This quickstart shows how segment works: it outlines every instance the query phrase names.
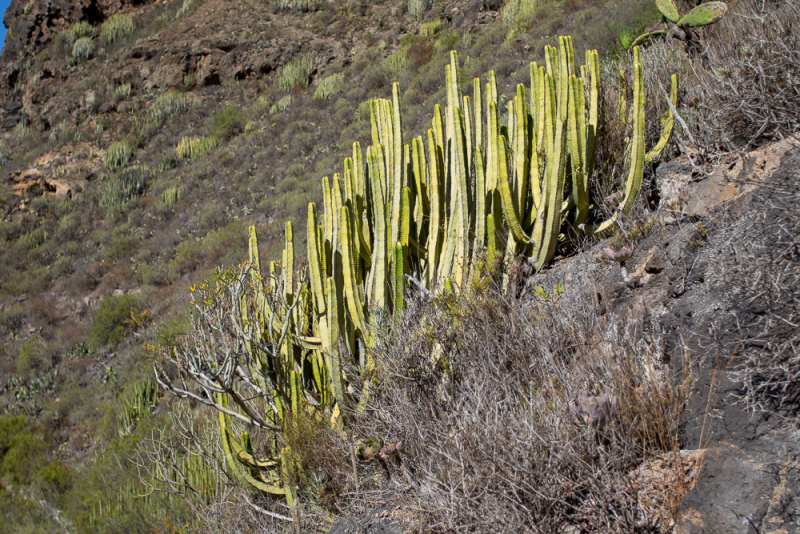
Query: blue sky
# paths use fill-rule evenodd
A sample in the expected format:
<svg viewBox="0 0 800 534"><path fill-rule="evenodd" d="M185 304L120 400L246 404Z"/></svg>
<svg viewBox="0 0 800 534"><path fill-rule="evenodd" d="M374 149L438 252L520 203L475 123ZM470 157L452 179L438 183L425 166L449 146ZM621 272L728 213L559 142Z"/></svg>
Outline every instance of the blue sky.
<svg viewBox="0 0 800 534"><path fill-rule="evenodd" d="M0 20L0 48L1 50L5 40L6 33L6 29ZM0 0L0 12L4 15L10 3L10 0Z"/></svg>

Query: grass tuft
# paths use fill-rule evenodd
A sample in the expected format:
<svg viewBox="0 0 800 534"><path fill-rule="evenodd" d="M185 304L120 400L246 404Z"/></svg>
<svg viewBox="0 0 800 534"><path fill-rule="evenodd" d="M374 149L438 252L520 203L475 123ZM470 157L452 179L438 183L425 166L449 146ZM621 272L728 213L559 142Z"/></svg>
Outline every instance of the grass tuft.
<svg viewBox="0 0 800 534"><path fill-rule="evenodd" d="M321 80L318 85L315 91L314 96L315 99L328 99L342 92L344 88L344 75L341 73L336 73Z"/></svg>
<svg viewBox="0 0 800 534"><path fill-rule="evenodd" d="M130 16L125 14L120 13L111 16L102 24L100 36L105 42L109 44L128 37L134 32L134 25Z"/></svg>
<svg viewBox="0 0 800 534"><path fill-rule="evenodd" d="M113 143L107 150L104 157L104 167L108 170L112 171L123 167L129 163L133 154L133 149L131 144L127 141L122 140Z"/></svg>

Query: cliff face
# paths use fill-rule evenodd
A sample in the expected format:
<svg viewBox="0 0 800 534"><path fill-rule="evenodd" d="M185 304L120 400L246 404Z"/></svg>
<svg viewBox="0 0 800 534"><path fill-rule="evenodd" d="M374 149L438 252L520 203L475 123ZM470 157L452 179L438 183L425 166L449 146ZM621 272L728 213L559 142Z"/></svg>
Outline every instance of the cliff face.
<svg viewBox="0 0 800 534"><path fill-rule="evenodd" d="M2 128L12 128L20 119L20 111L23 105L23 94L13 91L33 57L44 47L51 44L58 32L68 27L72 23L84 20L94 25L100 24L108 17L129 8L153 2L149 0L142 1L130 0L83 0L76 2L65 0L12 0L4 16L3 23L8 31L5 44L0 55L0 92L8 96L3 108ZM53 75L53 69L46 67L42 74L43 79Z"/></svg>

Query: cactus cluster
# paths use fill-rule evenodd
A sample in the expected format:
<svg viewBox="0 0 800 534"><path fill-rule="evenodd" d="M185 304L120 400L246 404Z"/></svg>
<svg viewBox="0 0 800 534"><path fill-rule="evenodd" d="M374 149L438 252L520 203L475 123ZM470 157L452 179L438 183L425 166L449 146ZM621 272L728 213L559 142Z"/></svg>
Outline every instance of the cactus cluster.
<svg viewBox="0 0 800 534"><path fill-rule="evenodd" d="M200 137L194 136L186 136L181 139L176 147L176 153L179 158L186 159L196 159L204 157L214 149L218 144L218 140L216 136L204 136Z"/></svg>
<svg viewBox="0 0 800 534"><path fill-rule="evenodd" d="M223 290L228 287L234 303L224 320L232 320L240 345L219 348L219 356L206 360L194 377L212 394L219 413L221 439L229 467L237 479L265 494L285 497L291 505L296 499L293 474L297 468L279 435L300 417L324 418L337 427L354 410L362 410L369 396L371 361L370 315L386 313L398 320L403 309L407 279L429 294L462 291L481 273L478 263L523 254L538 271L552 259L563 227L592 234L612 226L619 214L631 211L641 185L645 161L643 76L639 48L634 48L633 89L630 166L623 200L613 218L600 225L589 225L589 185L594 169L600 96L598 52L587 51L584 66L576 66L571 38L561 36L558 48L546 47L544 64L530 63L531 87L520 84L510 102L500 102L494 72L489 73L485 86L473 79L473 98L462 94L455 51L445 69L447 104L435 106L431 128L422 136L406 139L403 127L398 83L393 85L392 98L369 101L372 144L364 151L357 141L341 172L322 179L324 208L320 214L314 202L308 205L306 269L297 269L292 223L286 222L283 256L262 271L255 228L250 226L249 264L201 292L198 310L211 316ZM248 433L239 430L236 420L275 432L274 438L259 455L253 450ZM365 375L357 405L350 384L353 371ZM501 121L500 106L507 105L507 120ZM192 396L188 389L174 389L180 396Z"/></svg>
<svg viewBox="0 0 800 534"><path fill-rule="evenodd" d="M159 396L159 390L158 385L153 378L149 378L135 383L131 390L127 394L117 420L118 428L118 432L121 437L128 435L132 432L137 421L150 413L155 406Z"/></svg>
<svg viewBox="0 0 800 534"><path fill-rule="evenodd" d="M653 38L665 35L670 31L670 24L674 25L672 33L675 37L685 40L691 39L691 32L686 32L691 28L706 26L718 21L727 13L728 5L720 1L706 2L695 7L681 17L673 0L655 0L656 5L662 16L663 28L642 34L634 39L632 29L625 27L620 29L620 42L627 51L630 47L640 45Z"/></svg>

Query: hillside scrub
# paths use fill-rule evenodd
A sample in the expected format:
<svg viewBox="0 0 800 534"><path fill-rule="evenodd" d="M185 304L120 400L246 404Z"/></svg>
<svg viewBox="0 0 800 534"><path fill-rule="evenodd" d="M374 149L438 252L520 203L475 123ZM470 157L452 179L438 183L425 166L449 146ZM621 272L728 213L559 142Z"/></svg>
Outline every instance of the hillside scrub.
<svg viewBox="0 0 800 534"><path fill-rule="evenodd" d="M217 282L216 268L247 262L247 226L255 225L264 275L285 246L286 219L294 223L295 268L307 266L307 203L324 204L323 176L343 175L342 158L351 154L353 140L366 147L371 137L369 99L390 97L392 82L398 80L403 132L426 135L434 105L446 102L443 74L451 48L459 53L460 92L474 103L472 79L496 71L500 112L514 99L517 83L530 84L529 64L556 35L573 34L579 64L585 48L598 48L601 62L600 124L595 176L589 185L593 223L614 216L626 182L632 129L625 126L633 101L633 58L618 43L620 25L640 32L660 18L652 0L524 2L471 11L473 3L414 1L407 4L322 2L234 2L185 0L122 6L118 24L65 20L55 40L27 43L19 25L44 20L39 3L30 3L31 15L12 20L2 64L7 101L0 157L4 179L0 187L0 335L0 411L28 414L20 440L35 436L30 472L17 486L0 479L0 512L11 530L113 532L178 528L224 531L283 530L288 522L262 513L292 516L284 502L259 497L223 469L215 470L225 491L187 504L179 495L141 498L157 460L147 455L146 439L163 434L177 467L190 456L225 463L220 441L201 453L196 442L177 435L173 412L195 422L194 435L219 436L219 414L159 393L158 409L127 425L119 411L130 387L152 371L140 344L149 341L166 351L191 331L186 288ZM669 450L683 380L654 363L655 375L640 375L658 348L607 332L607 317L584 317L591 306L566 288L559 299L551 286L534 298L513 299L531 271L507 259L510 297L501 274L482 264L477 268L493 272L465 294L425 301L406 280L406 314L398 324L376 312L375 387L362 413L347 420L344 433L328 431L330 420L290 416L282 435L293 451L287 458L302 467L287 477L297 483L297 508L304 529L321 531L346 514L367 511L397 488L417 524L434 532L495 519L510 528L571 523L579 528L647 530L625 514L634 506L625 470ZM671 73L679 74L678 122L658 162L644 166L641 194L612 243L628 247L662 218L667 200L674 202L669 213L685 225L681 199L660 199L661 165L676 157L708 173L706 162L728 161L730 148L795 135L798 120L790 84L798 43L791 32L794 3L731 3L728 17L700 33L708 57L689 57L679 41L655 40L643 50L645 147L655 147L662 133ZM784 352L771 359L751 362L748 402L773 407L791 376L783 371ZM585 396L607 393L616 397L621 408L604 437L570 421L571 408ZM353 453L370 439L409 440L401 464L353 463ZM566 225L554 232L556 265L599 243ZM344 368L354 400L360 402L367 379L358 349ZM246 431L256 454L274 450L273 434L232 422L236 438ZM207 70L192 51L178 68L169 59L198 42L219 43ZM547 465L563 470L571 489L564 501L531 486L559 487ZM86 38L96 50L78 65L66 68L75 42ZM648 399L666 398L662 414L622 386L614 366ZM142 290L137 306L111 306L114 291ZM411 501L402 465L430 502ZM512 434L482 435L484 419L490 430L506 427L533 442L520 445ZM312 361L297 363L314 404ZM432 341L447 348L447 356L425 368ZM620 110L619 68L626 69L626 110ZM568 344L556 347L537 330L543 324ZM484 484L489 499L481 506L470 477ZM476 423L466 429L444 416L451 412ZM531 394L523 378L541 382L541 398ZM445 496L441 480L453 481L454 493ZM496 385L496 391L480 391L477 380ZM422 439L431 436L446 445L437 449ZM491 413L469 395L490 400ZM520 17L503 16L516 5ZM603 365L583 368L587 359ZM520 335L527 348L509 338Z"/></svg>

